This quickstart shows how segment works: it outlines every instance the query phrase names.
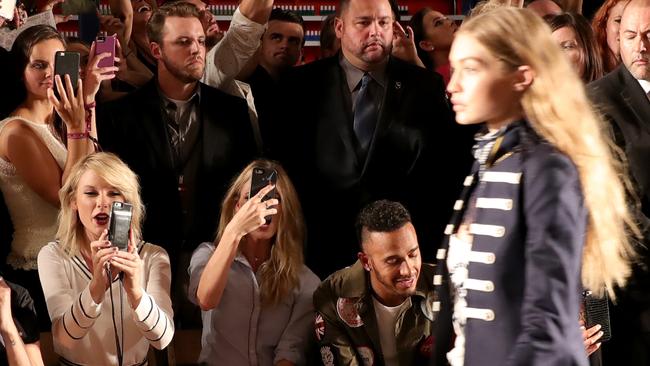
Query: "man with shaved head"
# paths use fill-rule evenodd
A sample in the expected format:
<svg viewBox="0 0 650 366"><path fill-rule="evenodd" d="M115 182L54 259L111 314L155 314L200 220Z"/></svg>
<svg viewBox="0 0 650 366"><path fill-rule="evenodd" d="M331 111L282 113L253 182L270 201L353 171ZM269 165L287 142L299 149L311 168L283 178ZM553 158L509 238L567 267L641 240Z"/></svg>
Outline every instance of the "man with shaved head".
<svg viewBox="0 0 650 366"><path fill-rule="evenodd" d="M635 267L628 286L619 292L617 303L612 309L612 340L603 345L604 364L647 365L650 361L650 275L648 271L650 260L649 246L650 240L649 220L650 214L650 170L647 165L650 158L650 102L648 95L650 91L650 12L650 0L633 0L627 4L622 17L619 34L619 41L622 64L609 74L589 86L593 99L608 119L616 142L626 153L632 182L636 190L636 196L640 199L638 217L644 236L639 251L641 264Z"/></svg>

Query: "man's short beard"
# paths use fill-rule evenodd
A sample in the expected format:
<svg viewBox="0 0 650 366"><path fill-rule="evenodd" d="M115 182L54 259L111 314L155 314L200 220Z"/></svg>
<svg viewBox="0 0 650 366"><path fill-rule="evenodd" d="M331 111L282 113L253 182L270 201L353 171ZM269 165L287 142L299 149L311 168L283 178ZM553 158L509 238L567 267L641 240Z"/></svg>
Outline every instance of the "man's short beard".
<svg viewBox="0 0 650 366"><path fill-rule="evenodd" d="M163 57L158 61L162 61L169 73L177 79L185 83L192 83L201 80L204 72L204 68L202 71L200 77L196 77L182 69L178 68L174 65L167 61L167 59L163 53Z"/></svg>

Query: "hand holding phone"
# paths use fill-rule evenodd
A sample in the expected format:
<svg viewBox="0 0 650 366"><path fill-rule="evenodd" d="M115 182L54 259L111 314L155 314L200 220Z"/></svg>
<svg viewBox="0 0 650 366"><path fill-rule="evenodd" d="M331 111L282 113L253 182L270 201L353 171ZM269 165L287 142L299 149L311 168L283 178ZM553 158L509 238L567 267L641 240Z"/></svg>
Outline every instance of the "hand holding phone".
<svg viewBox="0 0 650 366"><path fill-rule="evenodd" d="M601 298L595 297L591 291L584 291L583 296L584 320L586 329L590 329L596 325L600 325L603 333L602 337L600 338L600 342L604 342L610 340L612 335L611 332L608 299L607 293Z"/></svg>
<svg viewBox="0 0 650 366"><path fill-rule="evenodd" d="M124 202L113 202L111 210L109 226L109 235L108 239L113 246L117 247L122 251L128 251L128 247L132 217L132 205Z"/></svg>
<svg viewBox="0 0 650 366"><path fill-rule="evenodd" d="M110 53L110 57L105 57L100 59L97 66L101 68L106 67L110 67L115 66L115 62L116 42L116 34L111 36L97 36L95 43L95 56L99 55L103 53Z"/></svg>
<svg viewBox="0 0 650 366"><path fill-rule="evenodd" d="M269 185L276 185L277 181L277 171L272 169L269 170L262 167L255 167L252 172L251 185L251 189L249 193L249 199L254 196L263 188ZM262 202L266 201L273 198L277 198L277 193L276 188L274 188L262 198ZM268 224L271 222L272 216L266 216L266 223Z"/></svg>

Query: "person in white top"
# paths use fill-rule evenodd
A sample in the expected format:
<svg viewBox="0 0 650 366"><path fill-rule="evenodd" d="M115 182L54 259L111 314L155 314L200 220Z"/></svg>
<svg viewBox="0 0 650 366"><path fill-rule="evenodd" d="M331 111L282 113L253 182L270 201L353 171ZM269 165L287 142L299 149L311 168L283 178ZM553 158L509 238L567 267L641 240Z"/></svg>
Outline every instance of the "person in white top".
<svg viewBox="0 0 650 366"><path fill-rule="evenodd" d="M149 345L161 350L170 343L174 333L173 311L169 294L171 277L169 257L163 248L141 241L141 225L144 214L144 207L140 198L137 176L116 156L108 153L96 153L83 158L74 168L60 192L61 210L56 242L50 243L41 250L38 257L38 269L52 325L52 332L55 352L61 356L61 363L79 365L146 365ZM120 251L107 240L109 216L114 201L131 203L133 210L128 251ZM110 278L107 272L106 267L110 268Z"/></svg>
<svg viewBox="0 0 650 366"><path fill-rule="evenodd" d="M91 59L83 77L83 83L79 81L77 90L73 90L71 82L54 76L55 53L66 50L64 40L55 29L47 25L37 25L27 29L17 37L10 53L15 69L4 71L14 73L2 80L17 103L8 117L0 121L0 186L14 229L14 233L4 275L9 279L29 289L34 299L38 313L44 315L45 307L36 271L36 258L40 249L54 237L59 204L58 192L75 162L95 149L89 137L96 138L96 130L94 126L94 98L101 81L114 77L100 73L111 73L118 68L98 68L97 64L101 58L111 55L105 53ZM49 322L41 322L41 328L49 328ZM61 97L57 98L53 92L55 85ZM91 52L94 56L94 46Z"/></svg>
<svg viewBox="0 0 650 366"><path fill-rule="evenodd" d="M305 365L308 342L312 331L314 313L311 295L320 281L303 263L304 226L300 204L295 190L286 173L279 164L265 160L258 160L249 164L237 177L224 198L216 241L201 244L193 254L189 270L190 274L189 299L202 308L203 329L200 361L209 365L274 365L278 366ZM277 174L277 185L264 187L258 192L251 192L252 174L261 168L268 174ZM268 195L276 198L263 200Z"/></svg>

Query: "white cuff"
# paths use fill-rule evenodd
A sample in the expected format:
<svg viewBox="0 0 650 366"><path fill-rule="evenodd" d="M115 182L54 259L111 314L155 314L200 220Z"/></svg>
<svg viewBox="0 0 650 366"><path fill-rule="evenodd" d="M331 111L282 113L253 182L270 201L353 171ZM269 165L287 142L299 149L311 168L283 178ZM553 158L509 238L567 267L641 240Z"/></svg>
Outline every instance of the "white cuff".
<svg viewBox="0 0 650 366"><path fill-rule="evenodd" d="M100 315L101 311L101 304L96 304L93 299L90 293L89 284L81 293L78 300L81 312L88 318L96 319Z"/></svg>

